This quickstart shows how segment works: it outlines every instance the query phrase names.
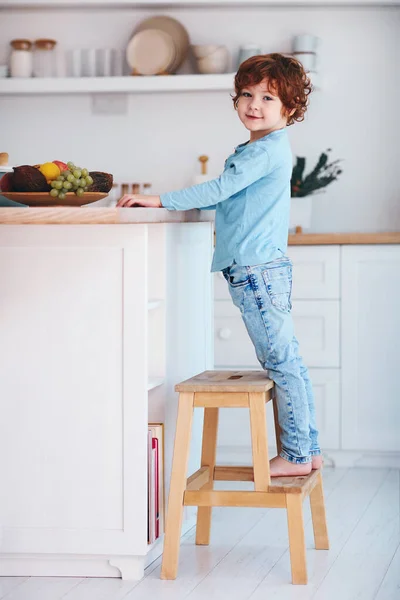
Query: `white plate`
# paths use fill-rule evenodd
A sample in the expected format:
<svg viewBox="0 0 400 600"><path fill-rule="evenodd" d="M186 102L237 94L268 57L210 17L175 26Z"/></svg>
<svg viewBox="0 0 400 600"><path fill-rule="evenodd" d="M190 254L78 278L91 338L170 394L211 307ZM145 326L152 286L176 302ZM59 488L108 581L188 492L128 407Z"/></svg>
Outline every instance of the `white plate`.
<svg viewBox="0 0 400 600"><path fill-rule="evenodd" d="M127 62L136 73L143 75L154 75L168 71L169 66L175 59L175 47L174 42L171 36L163 31L155 29L147 29L135 34L128 44L126 51Z"/></svg>

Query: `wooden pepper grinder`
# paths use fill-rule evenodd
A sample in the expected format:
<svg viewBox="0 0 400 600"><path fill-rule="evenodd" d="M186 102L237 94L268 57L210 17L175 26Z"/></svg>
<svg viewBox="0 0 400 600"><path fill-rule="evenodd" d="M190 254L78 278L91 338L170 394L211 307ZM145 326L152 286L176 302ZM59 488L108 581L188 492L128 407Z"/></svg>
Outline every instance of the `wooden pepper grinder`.
<svg viewBox="0 0 400 600"><path fill-rule="evenodd" d="M198 157L198 159L201 164L201 174L194 177L194 184L198 184L202 183L211 179L211 178L207 173L207 165L209 158L207 155L202 155Z"/></svg>

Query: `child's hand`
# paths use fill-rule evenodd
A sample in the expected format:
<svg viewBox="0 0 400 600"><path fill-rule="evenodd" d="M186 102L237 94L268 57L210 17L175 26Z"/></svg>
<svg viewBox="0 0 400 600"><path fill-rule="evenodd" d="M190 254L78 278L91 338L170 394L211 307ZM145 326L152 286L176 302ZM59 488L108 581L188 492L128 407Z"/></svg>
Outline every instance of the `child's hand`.
<svg viewBox="0 0 400 600"><path fill-rule="evenodd" d="M160 199L160 196L155 196L132 194L126 194L120 198L116 205L118 207L133 207L135 206L140 207L157 208L161 208L162 206Z"/></svg>

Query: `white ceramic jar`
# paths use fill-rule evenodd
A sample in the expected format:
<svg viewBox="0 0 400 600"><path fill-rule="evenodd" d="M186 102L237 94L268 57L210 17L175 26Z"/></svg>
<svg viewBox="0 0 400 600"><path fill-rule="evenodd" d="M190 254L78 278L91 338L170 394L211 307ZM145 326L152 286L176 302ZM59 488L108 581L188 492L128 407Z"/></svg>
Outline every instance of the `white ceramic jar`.
<svg viewBox="0 0 400 600"><path fill-rule="evenodd" d="M32 47L32 42L25 39L15 39L10 42L12 49L10 59L10 77L31 77L32 75L33 64Z"/></svg>

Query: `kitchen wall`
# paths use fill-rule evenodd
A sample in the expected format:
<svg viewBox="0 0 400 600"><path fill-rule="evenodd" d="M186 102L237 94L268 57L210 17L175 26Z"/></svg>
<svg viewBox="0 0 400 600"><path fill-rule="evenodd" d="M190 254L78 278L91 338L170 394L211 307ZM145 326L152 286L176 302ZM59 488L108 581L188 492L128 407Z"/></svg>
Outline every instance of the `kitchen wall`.
<svg viewBox="0 0 400 600"><path fill-rule="evenodd" d="M264 51L290 51L291 39L296 34L309 32L321 37L320 60L321 89L313 93L306 121L289 128L294 155L306 156L311 167L323 149L333 148L332 158L344 158L342 177L314 200L313 231L370 231L400 229L400 196L398 178L399 161L398 138L400 131L398 100L400 93L400 7L360 8L349 7L293 8L260 8L200 8L165 10L161 12L177 18L187 27L193 43L220 43L229 46L235 60L238 45L257 42ZM204 153L210 155L210 173L217 175L234 146L248 138L234 111L228 92L173 93L128 95L128 112L123 115L92 115L90 95L0 97L0 151L9 151L11 164L31 164L57 159L74 161L91 169L112 171L119 182L124 179L153 182L153 192L162 192L188 185L197 169L197 156ZM152 12L145 10L44 10L0 11L0 62L7 58L9 40L18 37L54 37L65 49L73 47L110 46L124 48L136 24Z"/></svg>

